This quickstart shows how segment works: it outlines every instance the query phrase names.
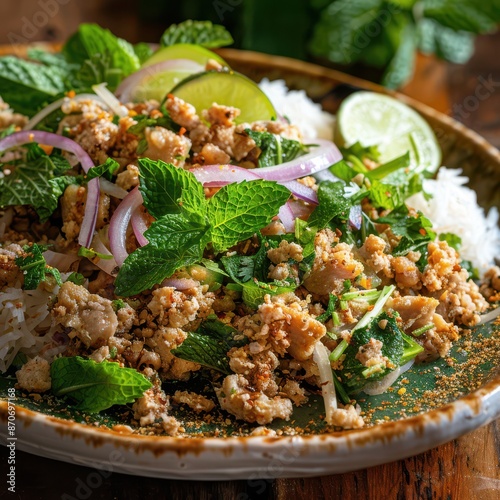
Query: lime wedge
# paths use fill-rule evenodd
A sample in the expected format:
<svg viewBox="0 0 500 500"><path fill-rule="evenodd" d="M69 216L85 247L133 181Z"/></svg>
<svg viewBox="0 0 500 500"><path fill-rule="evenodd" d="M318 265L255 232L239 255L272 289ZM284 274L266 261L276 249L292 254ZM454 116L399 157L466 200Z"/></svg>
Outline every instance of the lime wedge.
<svg viewBox="0 0 500 500"><path fill-rule="evenodd" d="M198 114L211 107L213 103L238 108L241 112L240 116L235 120L236 123L251 122L262 120L276 120L276 112L270 100L253 81L241 74L232 71L226 72L209 71L202 73L196 74L184 80L173 89L171 93L194 106Z"/></svg>
<svg viewBox="0 0 500 500"><path fill-rule="evenodd" d="M223 66L228 67L228 64L219 56L215 53L201 46L192 44L176 44L158 49L152 56L143 63L142 67L146 67L163 61L175 59L188 59L204 66L211 58Z"/></svg>
<svg viewBox="0 0 500 500"><path fill-rule="evenodd" d="M415 111L406 105L391 97L367 91L360 91L349 96L342 102L337 117L335 129L335 142L340 146L348 147L358 141L365 147L374 145L378 146L380 153L380 162L385 163L404 154L409 150L411 159L410 170L417 172L426 172L433 174L441 165L441 151L435 135L428 123Z"/></svg>

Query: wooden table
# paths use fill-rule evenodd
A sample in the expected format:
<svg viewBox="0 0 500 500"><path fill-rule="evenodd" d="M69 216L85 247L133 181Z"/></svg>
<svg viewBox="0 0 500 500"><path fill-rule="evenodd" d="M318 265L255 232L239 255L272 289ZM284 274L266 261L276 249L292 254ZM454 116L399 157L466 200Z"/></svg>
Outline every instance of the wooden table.
<svg viewBox="0 0 500 500"><path fill-rule="evenodd" d="M117 474L104 478L95 470L41 458L17 451L17 491L14 496L0 490L0 499L18 498L31 500L64 498L105 499L167 498L172 499L247 499L256 497L283 500L308 498L313 499L328 498L357 499L468 499L494 500L500 498L500 419L496 422L451 442L412 458L352 473L308 479L287 479L248 481L216 482L174 481L136 477ZM499 148L500 141L500 35L479 38L475 57L469 64L462 66L441 63L429 58L419 58L415 79L402 91L453 116L480 133ZM7 462L2 458L2 466Z"/></svg>

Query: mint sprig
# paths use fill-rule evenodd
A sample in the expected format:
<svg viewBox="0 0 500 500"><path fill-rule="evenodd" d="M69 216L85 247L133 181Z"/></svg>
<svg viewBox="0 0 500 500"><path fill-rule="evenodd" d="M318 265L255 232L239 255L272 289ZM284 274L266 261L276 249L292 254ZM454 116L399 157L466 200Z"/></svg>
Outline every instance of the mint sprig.
<svg viewBox="0 0 500 500"><path fill-rule="evenodd" d="M62 357L55 360L51 366L52 392L57 396L69 396L77 402L76 408L91 413L96 413L111 407L116 404L125 404L134 402L137 398L141 397L146 390L152 387L152 383L135 369L121 367L118 363L105 361L98 363L92 360L78 357Z"/></svg>
<svg viewBox="0 0 500 500"><path fill-rule="evenodd" d="M227 185L207 201L204 196L203 188L192 173L163 162L141 159L139 163L140 177L140 187L146 209L157 219L144 234L149 244L138 249L128 256L119 272L115 283L117 295L126 296L135 295L159 283L179 269L202 261L204 248L210 243L216 252L221 252L252 236L271 221L290 194L286 188L271 181L261 180Z"/></svg>

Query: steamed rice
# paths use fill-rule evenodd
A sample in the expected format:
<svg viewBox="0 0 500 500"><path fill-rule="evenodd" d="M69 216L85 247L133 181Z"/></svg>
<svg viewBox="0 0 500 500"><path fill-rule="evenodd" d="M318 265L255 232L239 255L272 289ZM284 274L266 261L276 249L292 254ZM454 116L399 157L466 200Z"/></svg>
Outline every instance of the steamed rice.
<svg viewBox="0 0 500 500"><path fill-rule="evenodd" d="M494 263L495 259L500 255L500 230L498 226L499 215L496 207L491 208L488 214L478 205L476 192L466 186L469 179L461 175L462 170L442 167L439 171L436 180L430 179L424 180L424 191L433 196L427 201L422 193L416 194L407 201L408 205L420 211L432 221L434 230L439 234L446 233L452 233L458 235L462 240L460 255L462 259L471 261L482 276Z"/></svg>
<svg viewBox="0 0 500 500"><path fill-rule="evenodd" d="M282 116L286 117L292 123L299 127L303 135L307 139L321 138L323 139L332 140L333 136L333 131L335 118L330 114L322 110L321 106L310 99L304 90L289 90L286 85L284 80L279 80L269 81L266 77L258 84L262 91L268 96L278 113Z"/></svg>

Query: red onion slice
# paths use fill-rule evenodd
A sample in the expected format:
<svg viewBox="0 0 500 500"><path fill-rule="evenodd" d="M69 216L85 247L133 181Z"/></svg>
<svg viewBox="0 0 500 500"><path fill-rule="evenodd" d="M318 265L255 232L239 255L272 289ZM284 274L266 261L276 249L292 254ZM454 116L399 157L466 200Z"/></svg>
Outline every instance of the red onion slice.
<svg viewBox="0 0 500 500"><path fill-rule="evenodd" d="M350 210L348 221L352 228L358 230L361 228L362 222L362 210L361 205L353 205Z"/></svg>
<svg viewBox="0 0 500 500"><path fill-rule="evenodd" d="M102 259L98 258L91 262L102 270L108 274L112 276L116 276L116 272L117 264L115 258L109 259ZM97 233L94 237L92 241L92 248L97 252L104 255L112 255L108 248L104 244L99 233Z"/></svg>
<svg viewBox="0 0 500 500"><path fill-rule="evenodd" d="M33 142L52 146L71 153L76 156L83 169L86 173L94 164L90 157L79 144L70 139L53 133L42 131L20 131L6 137L0 141L0 153L13 147L19 146ZM97 177L88 182L85 212L78 240L79 244L85 247L89 247L93 238L98 212L98 208L100 192L99 181Z"/></svg>
<svg viewBox="0 0 500 500"><path fill-rule="evenodd" d="M144 233L148 228L146 215L143 210L141 206L139 206L133 211L131 219L131 223L136 239L140 246L144 246L148 244L148 240L144 235Z"/></svg>
<svg viewBox="0 0 500 500"><path fill-rule="evenodd" d="M124 79L120 84L115 92L122 102L129 102L134 89L144 81L145 79L163 71L173 70L171 71L184 71L183 70L192 74L204 71L204 67L196 62L186 59L177 59L173 60L167 60L143 68ZM168 92L169 88L165 90Z"/></svg>
<svg viewBox="0 0 500 500"><path fill-rule="evenodd" d="M94 94L86 93L79 94L72 97L64 97L55 101L44 108L31 118L28 122L23 128L23 130L32 130L36 125L53 112L61 108L65 101L72 101L93 100L98 102L102 106L107 107L102 99L98 96Z"/></svg>
<svg viewBox="0 0 500 500"><path fill-rule="evenodd" d="M197 281L189 278L166 278L161 284L162 287L171 287L181 291L196 287L201 284Z"/></svg>
<svg viewBox="0 0 500 500"><path fill-rule="evenodd" d="M269 180L274 180L280 182L285 182L306 176L315 174L328 168L342 159L342 155L337 147L333 142L322 139L313 139L314 143L319 147L313 147L310 152L291 161L283 163L279 165L269 167L259 168L258 173L259 177Z"/></svg>
<svg viewBox="0 0 500 500"><path fill-rule="evenodd" d="M143 199L138 187L135 187L122 201L113 214L110 222L109 233L109 237L111 252L115 259L118 266L121 266L128 256L126 248L126 240L127 230L134 211L143 204Z"/></svg>
<svg viewBox="0 0 500 500"><path fill-rule="evenodd" d="M114 183L102 177L99 178L100 186L100 190L104 193L119 199L124 199L128 195L127 191Z"/></svg>
<svg viewBox="0 0 500 500"><path fill-rule="evenodd" d="M289 202L287 202L279 209L278 216L284 227L287 233L293 233L295 230L295 216Z"/></svg>

